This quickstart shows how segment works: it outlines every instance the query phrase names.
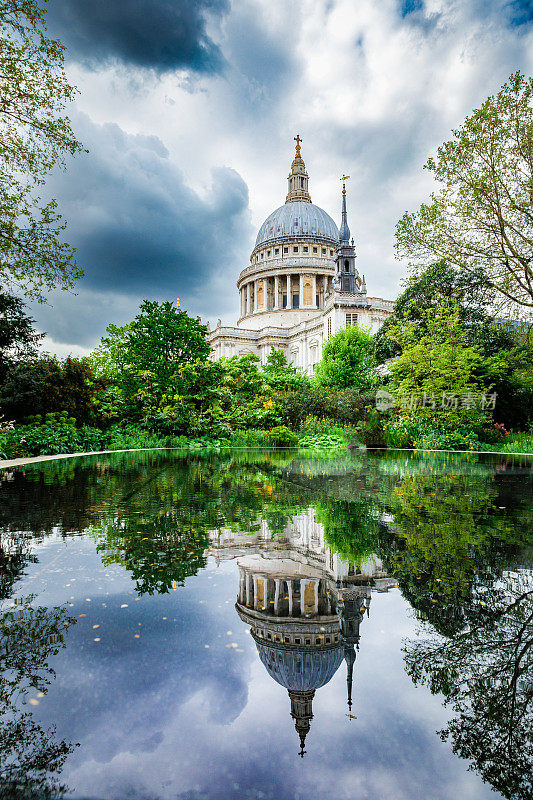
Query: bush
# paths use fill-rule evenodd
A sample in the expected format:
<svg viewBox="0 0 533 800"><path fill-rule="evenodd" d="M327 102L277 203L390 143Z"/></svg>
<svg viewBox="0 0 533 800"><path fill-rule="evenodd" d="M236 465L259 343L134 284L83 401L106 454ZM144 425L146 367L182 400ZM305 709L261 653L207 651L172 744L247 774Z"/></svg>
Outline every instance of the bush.
<svg viewBox="0 0 533 800"><path fill-rule="evenodd" d="M268 441L275 446L282 447L288 447L293 446L298 442L298 438L287 426L276 426L268 432Z"/></svg>
<svg viewBox="0 0 533 800"><path fill-rule="evenodd" d="M336 433L328 434L311 434L303 436L299 439L299 447L304 450L310 450L322 452L328 452L346 449L347 443L344 435Z"/></svg>
<svg viewBox="0 0 533 800"><path fill-rule="evenodd" d="M366 418L360 421L356 426L357 434L364 445L371 448L385 447L387 445L385 437L385 425L386 418L373 407L366 407Z"/></svg>
<svg viewBox="0 0 533 800"><path fill-rule="evenodd" d="M480 444L479 439L475 433L447 432L443 433L436 430L424 435L415 442L415 449L436 450L464 450L475 451L480 449Z"/></svg>

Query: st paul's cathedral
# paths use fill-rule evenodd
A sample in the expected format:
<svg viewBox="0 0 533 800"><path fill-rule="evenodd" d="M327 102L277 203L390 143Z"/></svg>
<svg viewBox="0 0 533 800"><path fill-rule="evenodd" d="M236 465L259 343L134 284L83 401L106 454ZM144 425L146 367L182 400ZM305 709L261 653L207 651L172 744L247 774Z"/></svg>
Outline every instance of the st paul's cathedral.
<svg viewBox="0 0 533 800"><path fill-rule="evenodd" d="M301 153L301 138L296 136L296 152L288 179L288 192L284 204L271 213L259 229L249 266L242 270L237 281L239 296L239 316L236 327L224 327L219 323L208 335L213 359L254 353L264 364L272 348L281 349L289 361L302 372L311 376L322 356L323 344L341 328L357 324L375 333L392 311L393 301L368 296L365 278L356 268L356 254L347 219L345 177L343 181L341 223L340 230L326 211L311 202L308 174Z"/></svg>

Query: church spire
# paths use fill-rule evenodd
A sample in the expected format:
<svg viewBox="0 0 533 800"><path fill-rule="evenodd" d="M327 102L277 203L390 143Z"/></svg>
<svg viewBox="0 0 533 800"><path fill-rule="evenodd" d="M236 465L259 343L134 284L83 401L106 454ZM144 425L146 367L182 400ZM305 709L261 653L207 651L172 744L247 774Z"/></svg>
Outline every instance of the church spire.
<svg viewBox="0 0 533 800"><path fill-rule="evenodd" d="M351 177L349 176L343 175L341 179L343 183L342 194L342 218L340 230L340 243L349 243L350 237L350 230L348 226L347 220L346 199L346 194L345 181Z"/></svg>
<svg viewBox="0 0 533 800"><path fill-rule="evenodd" d="M296 143L296 153L291 166L291 171L288 177L288 193L286 197L286 203L297 201L312 202L308 190L309 177L306 171L305 164L301 155L301 145L302 139L298 134L294 139Z"/></svg>
<svg viewBox="0 0 533 800"><path fill-rule="evenodd" d="M310 728L310 722L313 717L312 708L312 701L315 694L315 690L305 691L289 690L289 695L291 702L291 715L295 722L295 727L300 739L300 750L299 754L302 759L305 754L305 740Z"/></svg>

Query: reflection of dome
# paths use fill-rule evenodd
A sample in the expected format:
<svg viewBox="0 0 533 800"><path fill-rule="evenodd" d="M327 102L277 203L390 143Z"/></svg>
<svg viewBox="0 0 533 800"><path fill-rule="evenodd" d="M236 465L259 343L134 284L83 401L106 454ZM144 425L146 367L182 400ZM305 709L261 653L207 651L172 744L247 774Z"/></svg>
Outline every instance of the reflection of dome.
<svg viewBox="0 0 533 800"><path fill-rule="evenodd" d="M291 239L321 241L336 246L339 240L339 232L337 226L331 217L321 208L307 201L293 201L283 205L271 213L262 225L257 236L255 247L279 240L287 241Z"/></svg>
<svg viewBox="0 0 533 800"><path fill-rule="evenodd" d="M267 671L274 680L288 690L303 691L310 691L320 688L330 681L342 662L344 653L342 645L326 648L301 648L289 647L259 640L254 636L259 656Z"/></svg>

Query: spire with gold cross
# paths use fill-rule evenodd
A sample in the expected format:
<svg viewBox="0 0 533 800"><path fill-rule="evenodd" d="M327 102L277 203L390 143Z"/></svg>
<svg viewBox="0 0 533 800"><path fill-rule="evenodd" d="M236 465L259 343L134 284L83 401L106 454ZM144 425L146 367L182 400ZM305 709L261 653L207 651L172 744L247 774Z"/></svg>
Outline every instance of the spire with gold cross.
<svg viewBox="0 0 533 800"><path fill-rule="evenodd" d="M288 193L286 197L286 202L302 201L307 202L311 202L308 188L309 178L301 153L301 145L302 139L298 133L294 140L296 143L296 152L291 167L291 171L288 177Z"/></svg>

